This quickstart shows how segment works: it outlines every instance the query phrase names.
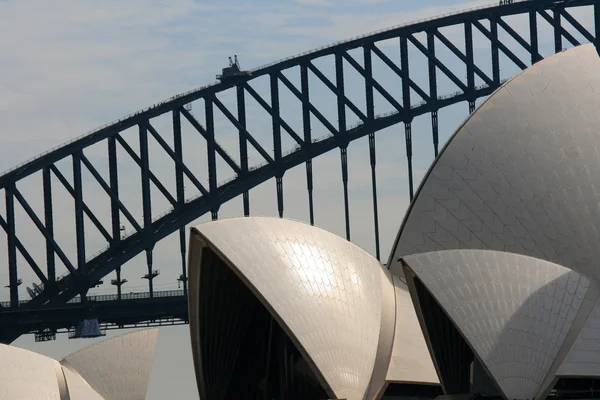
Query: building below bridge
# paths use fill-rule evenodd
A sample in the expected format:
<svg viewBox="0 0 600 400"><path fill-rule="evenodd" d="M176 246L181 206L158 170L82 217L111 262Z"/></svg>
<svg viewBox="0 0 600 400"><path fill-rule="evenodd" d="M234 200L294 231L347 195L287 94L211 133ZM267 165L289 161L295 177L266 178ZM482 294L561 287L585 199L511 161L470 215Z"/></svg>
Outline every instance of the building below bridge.
<svg viewBox="0 0 600 400"><path fill-rule="evenodd" d="M37 353L11 346L0 344L0 400L138 400L145 399L151 373L158 328L133 332L119 336L94 344L66 357L61 362Z"/></svg>
<svg viewBox="0 0 600 400"><path fill-rule="evenodd" d="M300 222L276 218L237 218L201 224L192 229L189 244L189 320L195 372L201 400L391 400L423 398L485 399L569 399L600 398L600 100L600 58L592 44L568 50L535 64L493 93L456 132L427 173L402 224L385 267L359 247L331 233ZM68 357L60 363L21 349L0 346L0 399L40 398L46 387L52 399L98 398L119 400L144 398L155 334L136 332L140 340L116 338Z"/></svg>
<svg viewBox="0 0 600 400"><path fill-rule="evenodd" d="M593 45L571 49L539 62L502 86L473 113L454 135L429 170L402 224L386 268L370 255L344 239L304 223L274 218L239 218L205 223L192 229L189 252L189 315L195 371L202 400L256 399L291 400L331 399L362 400L448 397L521 399L600 398L600 180L600 138L598 130L600 111L600 60Z"/></svg>

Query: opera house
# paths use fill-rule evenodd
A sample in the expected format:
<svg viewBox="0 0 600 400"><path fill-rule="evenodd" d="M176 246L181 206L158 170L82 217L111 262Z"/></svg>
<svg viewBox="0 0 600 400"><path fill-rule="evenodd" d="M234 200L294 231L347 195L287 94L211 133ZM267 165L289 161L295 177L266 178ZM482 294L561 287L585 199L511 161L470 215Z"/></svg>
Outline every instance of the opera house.
<svg viewBox="0 0 600 400"><path fill-rule="evenodd" d="M151 372L158 329L154 329L142 330L112 338L89 346L70 355L59 361L34 352L0 343L0 400L145 400Z"/></svg>
<svg viewBox="0 0 600 400"><path fill-rule="evenodd" d="M473 398L478 396L509 399L594 398L600 390L600 60L594 46L587 45L568 50L537 63L502 86L483 103L455 133L427 173L405 217L386 267L360 248L335 235L304 223L274 218L240 218L204 223L192 229L189 256L189 300L191 341L201 400L249 399L304 400L336 399L363 400L413 398Z"/></svg>
<svg viewBox="0 0 600 400"><path fill-rule="evenodd" d="M458 129L428 171L405 217L385 267L361 248L327 231L300 222L268 217L236 218L202 224L192 228L189 243L189 321L195 372L201 400L391 400L424 398L469 399L567 399L600 398L600 58L594 46L586 45L567 50L537 63L500 87ZM138 332L96 344L59 362L25 350L0 345L0 372L0 399L86 399L129 400L145 398L156 337L156 330Z"/></svg>

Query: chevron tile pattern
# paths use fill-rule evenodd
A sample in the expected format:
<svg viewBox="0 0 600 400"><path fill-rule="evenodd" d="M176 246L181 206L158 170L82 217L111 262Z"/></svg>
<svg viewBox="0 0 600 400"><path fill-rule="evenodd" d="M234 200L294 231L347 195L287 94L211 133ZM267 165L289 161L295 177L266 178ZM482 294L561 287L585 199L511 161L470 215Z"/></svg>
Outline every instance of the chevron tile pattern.
<svg viewBox="0 0 600 400"><path fill-rule="evenodd" d="M436 299L490 372L507 398L516 399L537 398L556 358L571 328L590 285L590 281L580 274L558 265L542 260L504 252L473 250L454 250L426 253L404 257L405 262Z"/></svg>
<svg viewBox="0 0 600 400"><path fill-rule="evenodd" d="M539 62L503 86L476 111L450 141L426 178L401 229L390 259L392 273L402 276L398 258L406 255L439 250L458 249L490 249L517 253L547 260L573 269L593 278L600 279L600 109L600 60L593 44L571 49Z"/></svg>
<svg viewBox="0 0 600 400"><path fill-rule="evenodd" d="M0 344L0 400L28 400L32 399L49 400L62 400L60 393L56 366L60 369L57 361L43 355L19 348L2 344Z"/></svg>
<svg viewBox="0 0 600 400"><path fill-rule="evenodd" d="M136 400L145 398L149 382L154 356L154 351L158 334L158 328L142 330L108 339L85 348L66 357L62 362L66 368L74 369L99 395L106 399L117 400Z"/></svg>
<svg viewBox="0 0 600 400"><path fill-rule="evenodd" d="M600 300L598 300L594 308L587 321L558 371L557 375L567 377L596 376L600 376Z"/></svg>

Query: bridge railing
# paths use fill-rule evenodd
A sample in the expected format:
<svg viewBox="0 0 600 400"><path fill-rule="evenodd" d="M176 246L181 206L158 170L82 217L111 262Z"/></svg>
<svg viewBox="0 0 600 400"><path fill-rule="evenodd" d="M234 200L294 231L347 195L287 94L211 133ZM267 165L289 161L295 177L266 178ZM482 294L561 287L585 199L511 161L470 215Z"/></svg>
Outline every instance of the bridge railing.
<svg viewBox="0 0 600 400"><path fill-rule="evenodd" d="M180 297L184 296L184 290L169 290L165 291L153 291L153 298ZM121 300L128 300L147 299L151 298L150 292L131 292L121 294ZM108 295L87 295L87 301L98 302L116 301L119 300L117 294L112 294ZM77 296L67 302L67 304L76 304L81 303L81 296ZM10 301L2 301L0 304L3 307L10 308ZM29 302L29 300L21 300L18 304L25 304Z"/></svg>

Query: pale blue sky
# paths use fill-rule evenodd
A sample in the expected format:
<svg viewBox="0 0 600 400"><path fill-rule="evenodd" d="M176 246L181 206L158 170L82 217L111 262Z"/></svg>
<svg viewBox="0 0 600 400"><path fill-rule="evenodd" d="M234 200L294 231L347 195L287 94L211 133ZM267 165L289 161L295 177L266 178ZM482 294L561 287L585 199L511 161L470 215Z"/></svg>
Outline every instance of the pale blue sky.
<svg viewBox="0 0 600 400"><path fill-rule="evenodd" d="M0 2L0 158L0 172L93 128L179 93L212 82L231 54L238 54L243 68L252 68L342 39L410 21L485 4L491 1L459 1L425 0L417 1L359 0L235 1L207 2L187 0L123 1L61 0L11 0ZM377 134L382 258L386 258L408 203L403 127L395 126ZM178 399L197 399L187 326L161 328L148 399L161 399L176 393ZM349 146L352 240L374 255L368 148L365 138ZM339 152L335 151L315 160L316 224L342 236L344 228ZM179 275L177 237L171 237L157 245L154 266L162 271L156 282L157 290L176 288ZM284 181L286 216L307 221L304 166L287 172ZM429 115L413 122L414 164L417 184L433 159ZM14 343L58 358L94 341L71 341L62 336L55 342L35 344L29 335ZM251 192L253 215L276 215L275 183L269 181ZM69 255L74 252L71 200L54 211L61 222L56 234ZM270 124L255 104L248 103L248 125L267 150L271 151ZM205 179L205 151L200 140L188 130L189 140L184 156L200 180ZM440 138L441 144L467 116L467 105L463 104L440 111ZM136 185L124 186L121 195L140 218L138 179L130 163L123 161L120 166L125 183L130 179ZM143 256L124 265L124 276L130 281L125 291L145 291ZM216 116L216 138L231 154L236 154L237 133L226 125L222 116ZM43 262L44 248L36 245L38 234L32 224L19 219L17 233L31 245L33 256ZM170 188L174 187L172 170L163 154L151 152L152 171ZM333 95L322 88L313 90L314 103L335 123ZM296 102L282 92L282 116L295 128L301 120ZM23 181L19 187L39 211L39 183L33 178ZM476 39L476 60L482 69L489 72L489 51L486 42ZM360 97L364 83L350 76L346 82L348 96L359 104L365 104ZM391 91L399 91L399 81L388 71L376 68L375 77ZM94 196L93 186L85 202L99 215L108 216L106 203ZM426 81L425 64L411 56L413 79L422 84ZM221 208L221 217L241 215L241 201L235 200ZM459 77L466 75L448 53L440 50L440 56ZM90 159L102 167L104 144L88 150ZM393 59L399 58L397 41L379 45ZM461 48L462 31L452 28L443 32ZM168 209L167 202L155 195L153 216ZM94 252L105 244L92 232L86 239ZM160 132L170 135L168 118L152 121ZM19 267L25 282L21 295L26 296L24 287L34 280L26 265ZM6 260L5 236L0 231L0 267ZM502 63L502 78L514 75L516 67ZM439 91L443 95L456 89L441 79ZM525 26L521 17L508 20L518 32ZM376 113L392 110L385 102L376 101ZM551 51L552 35L542 42L543 51ZM326 72L331 69L326 60L314 63ZM106 283L96 290L108 294L114 289ZM7 279L6 268L0 268L1 287ZM257 80L256 91L265 92L265 83ZM223 93L222 102L231 105L232 96ZM314 125L314 137L327 133ZM69 161L58 164L69 174ZM4 195L0 197L0 215L4 209ZM256 155L251 155L251 164L261 161ZM8 293L2 288L0 298L6 300ZM201 106L192 109L201 118Z"/></svg>

